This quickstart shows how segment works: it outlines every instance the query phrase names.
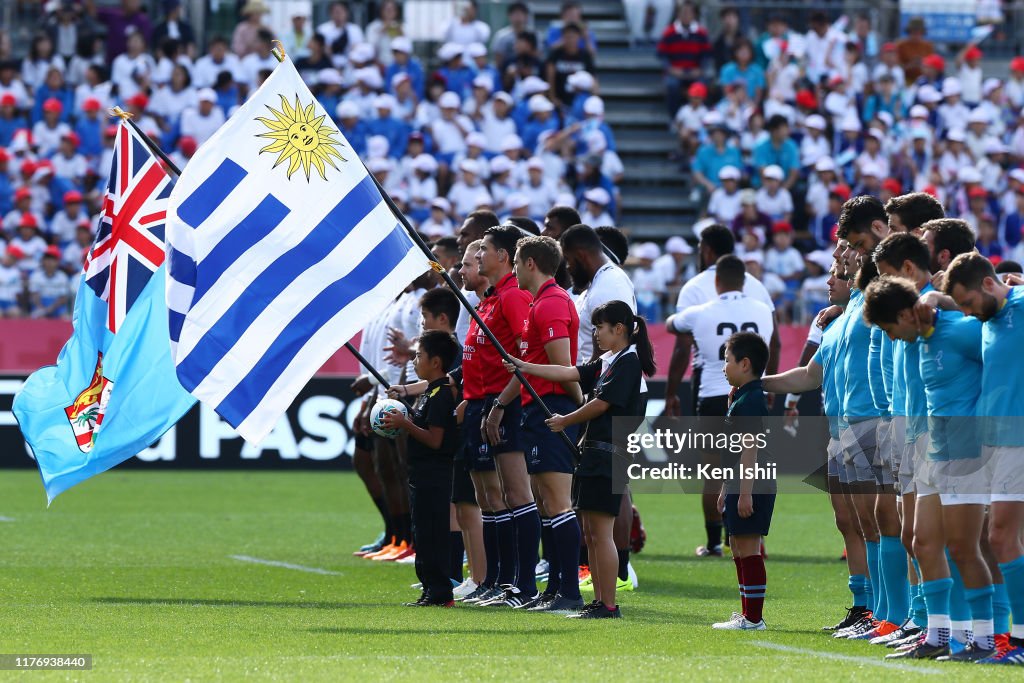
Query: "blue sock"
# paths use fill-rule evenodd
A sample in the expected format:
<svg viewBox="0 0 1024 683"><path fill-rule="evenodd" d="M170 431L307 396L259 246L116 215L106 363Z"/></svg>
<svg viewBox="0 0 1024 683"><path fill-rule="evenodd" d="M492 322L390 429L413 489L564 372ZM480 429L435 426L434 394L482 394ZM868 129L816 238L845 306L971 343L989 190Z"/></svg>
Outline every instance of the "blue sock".
<svg viewBox="0 0 1024 683"><path fill-rule="evenodd" d="M968 623L972 620L970 606L965 595L965 587L958 568L950 555L947 548L946 552L950 573L953 583L950 594L950 617L952 622Z"/></svg>
<svg viewBox="0 0 1024 683"><path fill-rule="evenodd" d="M921 591L927 604L928 614L927 632L928 638L928 643L932 645L944 645L949 642L950 630L950 618L949 614L950 598L950 593L953 583L952 578L945 578L925 582L921 584Z"/></svg>
<svg viewBox="0 0 1024 683"><path fill-rule="evenodd" d="M995 583L993 587L993 610L994 630L995 634L1008 634L1010 631L1010 604L1005 583Z"/></svg>
<svg viewBox="0 0 1024 683"><path fill-rule="evenodd" d="M976 645L988 651L994 649L993 598L994 590L992 584L979 588L965 590L965 596L970 606L972 621L972 629Z"/></svg>
<svg viewBox="0 0 1024 683"><path fill-rule="evenodd" d="M560 586L560 593L563 597L573 600L580 598L578 567L579 550L581 539L581 529L575 512L570 510L552 518L552 532L555 542L554 553L559 555L559 564L561 573Z"/></svg>
<svg viewBox="0 0 1024 683"><path fill-rule="evenodd" d="M510 509L504 509L493 513L496 531L498 567L495 585L501 586L514 584L516 573L516 562L515 531Z"/></svg>
<svg viewBox="0 0 1024 683"><path fill-rule="evenodd" d="M884 598L884 590L882 589L881 576L879 569L879 542L875 541L866 541L865 543L872 599L869 603L869 607L872 611L876 619L881 619L884 617L879 616Z"/></svg>
<svg viewBox="0 0 1024 683"><path fill-rule="evenodd" d="M482 531L486 561L486 576L482 585L489 587L493 587L497 581L499 564L498 559L498 542L496 525L493 512L487 511L481 513L482 525Z"/></svg>
<svg viewBox="0 0 1024 683"><path fill-rule="evenodd" d="M1024 638L1024 554L1011 562L999 563L999 568L1003 576L1010 605L1011 619L1011 638Z"/></svg>
<svg viewBox="0 0 1024 683"><path fill-rule="evenodd" d="M910 606L910 588L907 575L907 555L900 538L896 536L880 536L880 565L887 602L887 616L889 621L899 625L909 616Z"/></svg>
<svg viewBox="0 0 1024 683"><path fill-rule="evenodd" d="M848 586L853 596L853 607L867 607L867 591L868 579L863 575L850 575L848 581Z"/></svg>
<svg viewBox="0 0 1024 683"><path fill-rule="evenodd" d="M923 586L919 563L916 558L912 558L912 564L917 575L918 579L918 586L917 593L913 598L911 602L911 611L914 622L921 628L925 628L927 624L927 618L928 612L927 603L924 597Z"/></svg>
<svg viewBox="0 0 1024 683"><path fill-rule="evenodd" d="M546 517L541 517L542 530L541 532L543 548L548 559L549 568L548 571L548 579L545 593L553 594L557 593L560 585L559 578L559 554L557 551L551 527L551 519Z"/></svg>
<svg viewBox="0 0 1024 683"><path fill-rule="evenodd" d="M539 560L538 552L541 534L541 524L536 502L531 502L515 508L511 511L515 533L515 553L517 569L515 580L515 584L526 599L532 598L537 592L536 581L536 566ZM578 540L576 548L578 553Z"/></svg>

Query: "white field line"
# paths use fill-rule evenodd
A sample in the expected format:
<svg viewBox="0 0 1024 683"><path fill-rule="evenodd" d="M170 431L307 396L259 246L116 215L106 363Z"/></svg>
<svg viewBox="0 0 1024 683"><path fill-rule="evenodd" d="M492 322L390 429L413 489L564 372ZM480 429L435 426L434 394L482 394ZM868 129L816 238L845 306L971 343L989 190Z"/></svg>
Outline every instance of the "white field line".
<svg viewBox="0 0 1024 683"><path fill-rule="evenodd" d="M750 644L760 647L785 652L819 657L834 660L880 667L892 670L898 670L910 673L926 675L949 674L949 670L944 671L939 669L914 666L895 661L889 661L879 658L846 655L835 653L795 647L762 641L754 641Z"/></svg>
<svg viewBox="0 0 1024 683"><path fill-rule="evenodd" d="M245 555L229 555L230 558L238 561L295 570L310 573L325 575L340 576L342 573L324 569L294 564L286 562L263 559Z"/></svg>

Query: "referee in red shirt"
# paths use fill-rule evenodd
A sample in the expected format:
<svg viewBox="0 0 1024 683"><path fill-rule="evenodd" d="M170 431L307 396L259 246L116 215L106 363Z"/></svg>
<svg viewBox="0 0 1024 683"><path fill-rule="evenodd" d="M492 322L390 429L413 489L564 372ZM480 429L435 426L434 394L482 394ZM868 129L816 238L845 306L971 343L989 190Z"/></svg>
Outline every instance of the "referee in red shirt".
<svg viewBox="0 0 1024 683"><path fill-rule="evenodd" d="M514 376L498 398L499 404L520 395L523 406L521 438L526 455L526 462L546 520L550 524L552 544L548 588L544 596L538 596L527 609L567 614L582 609L583 603L579 590L578 565L581 532L571 501L572 477L578 456L561 436L553 432L544 422L548 416ZM578 348L579 317L573 301L553 278L563 257L558 242L548 237L526 237L518 241L514 268L519 286L534 296L523 334L520 357L533 364L575 366ZM578 383L572 382L565 385L534 377L531 383L548 408L555 414L568 414L578 409L582 397ZM535 578L532 571L517 582L520 593L532 597L536 592ZM536 563L538 538L531 538L532 556L522 559L521 569ZM571 442L577 441L578 426L564 431ZM539 538L540 522L539 517L536 529Z"/></svg>
<svg viewBox="0 0 1024 683"><path fill-rule="evenodd" d="M534 537L532 555L524 549L520 538L532 538L530 530L520 533L520 526L527 523L529 510L536 518L536 508L519 436L521 408L518 394L497 406L495 401L508 382L508 373L503 368L501 355L475 321L471 320L464 345L463 367L463 394L467 402L464 421L466 458L480 505L487 565L486 578L479 588L464 599L468 604L517 606L520 602L515 587L519 574L534 576L538 541ZM500 225L488 228L476 256L479 274L487 279L491 285L477 308L478 314L508 353L517 353L530 305L530 295L519 288L512 270L520 230L513 225ZM531 565L519 572L523 554L534 557ZM489 439L484 421L489 415L492 422Z"/></svg>

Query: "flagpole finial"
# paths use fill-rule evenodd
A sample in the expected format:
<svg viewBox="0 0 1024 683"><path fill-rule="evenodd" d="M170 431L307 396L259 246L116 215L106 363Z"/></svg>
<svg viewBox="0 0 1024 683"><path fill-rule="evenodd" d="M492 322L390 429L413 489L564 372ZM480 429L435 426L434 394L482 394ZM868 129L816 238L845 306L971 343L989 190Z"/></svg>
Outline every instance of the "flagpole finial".
<svg viewBox="0 0 1024 683"><path fill-rule="evenodd" d="M442 273L446 272L446 268L436 261L431 260L427 262L429 265L435 272Z"/></svg>
<svg viewBox="0 0 1024 683"><path fill-rule="evenodd" d="M272 48L271 52L278 61L279 63L284 61L284 59L286 56L285 50L283 44L278 40L273 40L272 43L275 47Z"/></svg>
<svg viewBox="0 0 1024 683"><path fill-rule="evenodd" d="M124 111L118 106L114 106L110 111L111 115L119 118L123 121L126 121L135 115L130 112Z"/></svg>

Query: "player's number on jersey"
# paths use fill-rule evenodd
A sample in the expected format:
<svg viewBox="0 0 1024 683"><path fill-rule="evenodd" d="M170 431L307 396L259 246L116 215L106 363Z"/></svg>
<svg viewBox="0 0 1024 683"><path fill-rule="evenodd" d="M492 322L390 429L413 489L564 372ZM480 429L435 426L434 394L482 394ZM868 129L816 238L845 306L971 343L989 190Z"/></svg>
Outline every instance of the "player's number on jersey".
<svg viewBox="0 0 1024 683"><path fill-rule="evenodd" d="M723 337L727 340L731 335L741 331L747 331L759 333L758 325L754 322L748 322L742 323L738 329L733 323L723 322L718 325L716 331L717 336ZM719 349L719 360L725 361L726 345L724 340Z"/></svg>

